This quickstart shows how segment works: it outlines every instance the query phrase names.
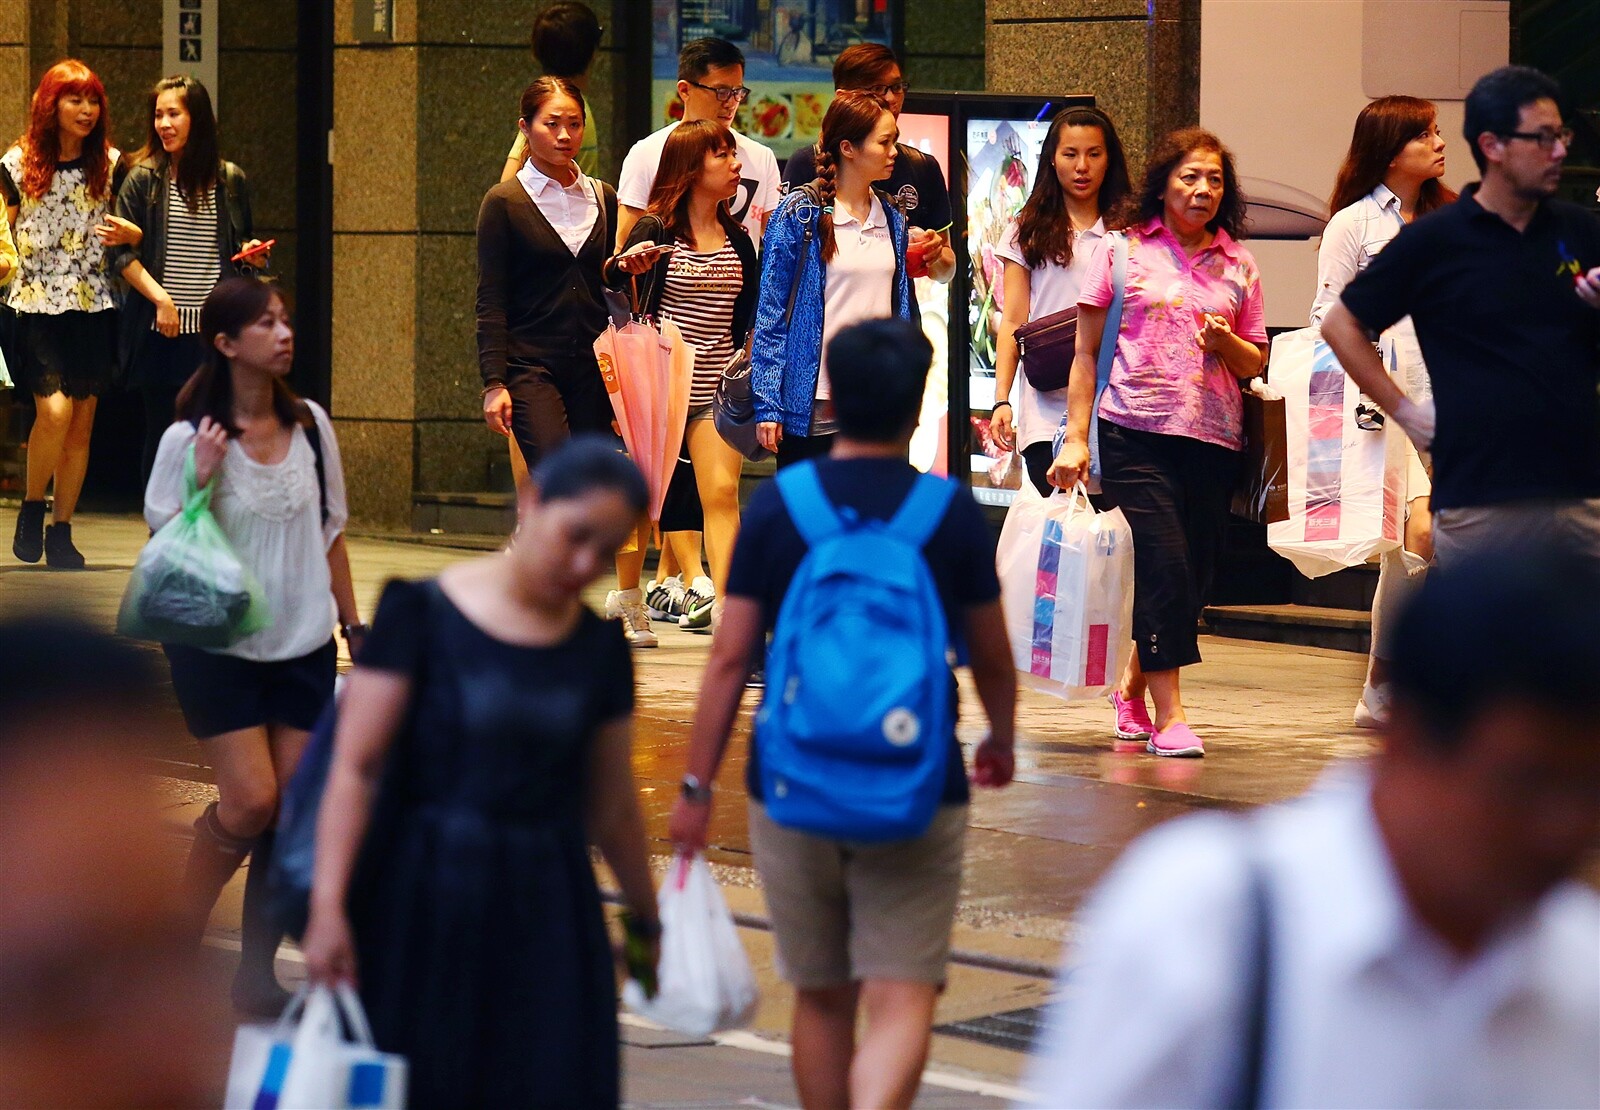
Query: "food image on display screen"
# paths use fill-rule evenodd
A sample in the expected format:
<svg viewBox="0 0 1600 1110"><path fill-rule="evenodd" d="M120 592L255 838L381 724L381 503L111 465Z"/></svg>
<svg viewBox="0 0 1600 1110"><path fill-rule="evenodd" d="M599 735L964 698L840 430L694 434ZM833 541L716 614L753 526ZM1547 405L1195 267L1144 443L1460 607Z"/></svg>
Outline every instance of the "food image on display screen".
<svg viewBox="0 0 1600 1110"><path fill-rule="evenodd" d="M992 371L995 364L998 331L1003 305L1002 263L997 253L1004 241L1009 222L1019 212L1031 188L1049 122L1025 120L974 120L967 121L966 156L968 165L967 242L972 272L969 312L971 365L974 371Z"/></svg>

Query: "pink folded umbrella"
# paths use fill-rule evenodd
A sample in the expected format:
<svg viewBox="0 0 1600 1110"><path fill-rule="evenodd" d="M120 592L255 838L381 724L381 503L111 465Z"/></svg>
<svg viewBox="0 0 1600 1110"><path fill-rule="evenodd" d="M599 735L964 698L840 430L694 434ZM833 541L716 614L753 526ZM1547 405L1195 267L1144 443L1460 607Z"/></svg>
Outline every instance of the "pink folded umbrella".
<svg viewBox="0 0 1600 1110"><path fill-rule="evenodd" d="M645 478L649 492L651 521L658 521L683 439L694 360L694 349L670 319L656 325L636 318L620 329L610 324L593 345L627 451Z"/></svg>

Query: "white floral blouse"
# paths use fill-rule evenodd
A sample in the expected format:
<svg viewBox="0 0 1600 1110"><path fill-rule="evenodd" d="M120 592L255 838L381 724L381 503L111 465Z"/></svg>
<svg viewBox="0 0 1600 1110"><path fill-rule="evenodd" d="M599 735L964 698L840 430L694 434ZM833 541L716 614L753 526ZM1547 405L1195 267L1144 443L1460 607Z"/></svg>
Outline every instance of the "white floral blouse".
<svg viewBox="0 0 1600 1110"><path fill-rule="evenodd" d="M93 230L111 210L113 195L97 201L89 195L82 161L60 163L43 197L35 199L21 193L22 150L14 145L0 159L0 164L18 198L18 215L12 231L18 255L18 271L5 290L6 303L13 311L54 315L70 312L96 312L115 308L113 281L105 251ZM110 150L110 166L115 166L120 152Z"/></svg>

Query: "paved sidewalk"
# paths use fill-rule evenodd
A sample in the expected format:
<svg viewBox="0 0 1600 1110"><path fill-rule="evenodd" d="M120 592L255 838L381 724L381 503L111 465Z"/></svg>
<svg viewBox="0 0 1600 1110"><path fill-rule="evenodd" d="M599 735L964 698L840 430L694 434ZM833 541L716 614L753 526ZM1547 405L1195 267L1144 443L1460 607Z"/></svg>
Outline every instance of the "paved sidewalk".
<svg viewBox="0 0 1600 1110"><path fill-rule="evenodd" d="M1045 973L1070 957L1071 913L1129 840L1160 821L1195 810L1276 801L1301 792L1331 760L1362 755L1371 739L1349 725L1365 659L1349 653L1206 637L1201 644L1207 662L1184 672L1185 699L1191 720L1209 746L1204 760L1162 760L1110 740L1110 709L1103 703L1069 705L1028 691L1019 700L1018 781L1004 792L976 791L971 812L967 864L952 973L937 1016L942 1025L1029 1009L1046 1001L1055 988ZM794 1106L785 1055L790 993L776 979L761 893L750 869L741 784L745 740L741 732L732 745L716 803L712 855L763 988L763 1004L750 1033L718 1043L688 1043L630 1023L624 1027L628 1100L638 1106ZM682 769L689 722L710 637L662 629L659 649L636 653L639 692L637 769L653 842L663 865L671 850L663 831ZM140 519L87 515L76 522L75 537L93 569L79 573L52 572L0 558L0 618L36 608L74 613L102 627L111 627L124 582L146 533ZM962 1036L936 1035L922 1107L999 1106L1021 1085L1026 1055ZM358 594L368 615L388 577L427 575L472 553L412 542L355 536L350 543ZM174 736L170 746L151 755L169 802L173 829L181 833L210 794L194 741ZM969 746L981 738L981 715L969 683L963 683L961 739ZM238 920L235 889L212 918L221 959ZM279 966L287 979L297 968L286 958ZM0 503L0 521L15 510Z"/></svg>

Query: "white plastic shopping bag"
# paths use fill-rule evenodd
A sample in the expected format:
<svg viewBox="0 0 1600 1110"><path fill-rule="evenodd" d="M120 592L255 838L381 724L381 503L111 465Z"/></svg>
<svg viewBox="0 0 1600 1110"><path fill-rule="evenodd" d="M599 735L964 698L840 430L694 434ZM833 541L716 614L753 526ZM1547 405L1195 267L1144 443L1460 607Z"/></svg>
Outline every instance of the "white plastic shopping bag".
<svg viewBox="0 0 1600 1110"><path fill-rule="evenodd" d="M1081 483L1071 494L1057 492L1044 499L1026 482L1007 513L996 554L1007 630L1021 684L1071 701L1103 697L1118 681L1131 651L1134 575L1132 532L1121 510L1095 512Z"/></svg>
<svg viewBox="0 0 1600 1110"><path fill-rule="evenodd" d="M236 1032L224 1110L296 1110L301 1107L328 1110L402 1110L406 1100L408 1067L404 1058L376 1050L365 1014L353 989L344 984L336 989L307 986L302 987L277 1023L241 1026ZM347 1040L341 1025L341 1015L353 1039Z"/></svg>
<svg viewBox="0 0 1600 1110"><path fill-rule="evenodd" d="M1288 520L1267 525L1268 545L1311 578L1365 563L1370 557L1399 547L1403 539L1406 468L1404 433L1391 418L1374 431L1359 427L1355 416L1360 394L1316 329L1308 328L1278 335L1272 343L1270 382L1284 397L1288 452Z"/></svg>
<svg viewBox="0 0 1600 1110"><path fill-rule="evenodd" d="M682 1033L701 1036L746 1025L753 1018L758 1000L757 983L727 905L702 854L676 856L658 895L662 931L657 994L649 1000L638 982L631 979L624 985L623 1000L631 1010L652 1021Z"/></svg>

